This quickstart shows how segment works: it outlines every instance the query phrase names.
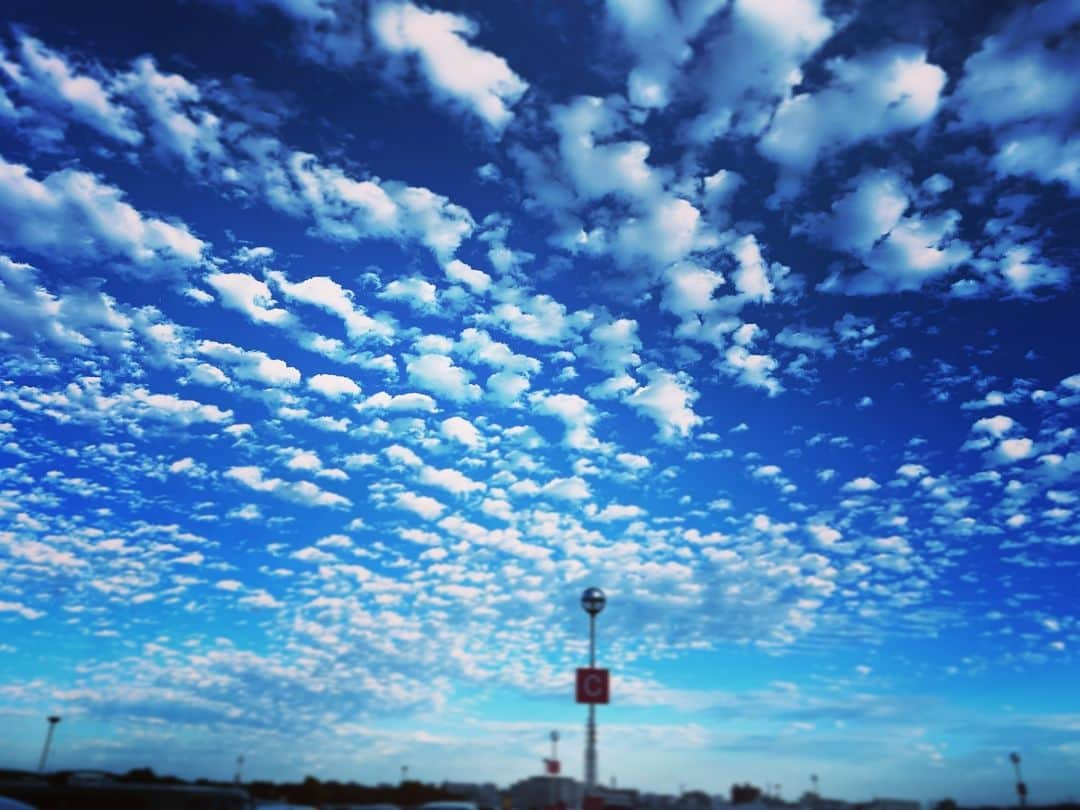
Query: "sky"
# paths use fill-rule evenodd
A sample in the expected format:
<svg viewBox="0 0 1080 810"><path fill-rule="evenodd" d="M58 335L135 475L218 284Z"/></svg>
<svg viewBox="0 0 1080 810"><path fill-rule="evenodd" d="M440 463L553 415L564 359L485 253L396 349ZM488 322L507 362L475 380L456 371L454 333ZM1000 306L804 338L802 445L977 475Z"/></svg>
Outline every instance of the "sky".
<svg viewBox="0 0 1080 810"><path fill-rule="evenodd" d="M573 668L586 664L588 620L577 602L584 587L603 587L609 601L598 621L598 663L612 670L612 703L598 710L600 779L662 793L751 781L796 798L817 774L825 796L1012 803L1011 751L1019 752L1034 804L1080 797L1078 302L1075 284L1080 176L1080 3L635 0L423 4L412 0L208 0L74 3L7 0L0 33L0 766L35 768L49 713L62 715L49 765L231 778L239 754L249 778L396 781L404 764L414 779L512 781L539 773L555 729L566 774L581 778L585 709L572 701Z"/></svg>

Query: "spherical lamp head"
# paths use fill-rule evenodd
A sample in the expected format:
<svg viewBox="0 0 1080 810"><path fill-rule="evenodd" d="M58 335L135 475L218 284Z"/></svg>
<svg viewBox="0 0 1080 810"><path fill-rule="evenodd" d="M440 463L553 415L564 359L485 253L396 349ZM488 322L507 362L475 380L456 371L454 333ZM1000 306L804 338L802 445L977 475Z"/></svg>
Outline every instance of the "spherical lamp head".
<svg viewBox="0 0 1080 810"><path fill-rule="evenodd" d="M584 590L581 600L582 608L589 614L593 616L597 615L603 610L606 603L606 598L602 590L595 587L591 587Z"/></svg>

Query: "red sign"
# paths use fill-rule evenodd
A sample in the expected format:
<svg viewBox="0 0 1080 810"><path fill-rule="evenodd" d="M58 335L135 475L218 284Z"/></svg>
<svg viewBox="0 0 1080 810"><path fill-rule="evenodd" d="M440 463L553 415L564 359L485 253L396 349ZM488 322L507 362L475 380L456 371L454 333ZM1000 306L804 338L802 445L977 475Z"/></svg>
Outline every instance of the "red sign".
<svg viewBox="0 0 1080 810"><path fill-rule="evenodd" d="M605 810L605 802L602 796L584 796L583 806L584 810Z"/></svg>
<svg viewBox="0 0 1080 810"><path fill-rule="evenodd" d="M546 773L552 775L558 775L560 772L560 761L556 759L544 759Z"/></svg>
<svg viewBox="0 0 1080 810"><path fill-rule="evenodd" d="M607 704L609 700L609 673L608 669L592 668L577 668L576 673L576 702L590 704Z"/></svg>

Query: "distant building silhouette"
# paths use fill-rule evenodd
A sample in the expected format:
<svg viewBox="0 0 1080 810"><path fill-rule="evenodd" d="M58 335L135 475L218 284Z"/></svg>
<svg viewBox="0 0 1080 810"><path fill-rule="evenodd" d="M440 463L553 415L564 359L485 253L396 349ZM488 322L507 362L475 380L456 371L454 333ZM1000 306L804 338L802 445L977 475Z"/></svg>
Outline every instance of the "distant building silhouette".
<svg viewBox="0 0 1080 810"><path fill-rule="evenodd" d="M445 781L441 786L442 790L448 793L476 803L481 809L488 808L501 808L501 793L497 785L491 782L481 783Z"/></svg>
<svg viewBox="0 0 1080 810"><path fill-rule="evenodd" d="M567 776L552 776L547 775L529 777L512 784L508 790L514 810L544 810L550 806L553 792L557 803L561 801L567 808L579 808L583 794L583 787L581 783Z"/></svg>

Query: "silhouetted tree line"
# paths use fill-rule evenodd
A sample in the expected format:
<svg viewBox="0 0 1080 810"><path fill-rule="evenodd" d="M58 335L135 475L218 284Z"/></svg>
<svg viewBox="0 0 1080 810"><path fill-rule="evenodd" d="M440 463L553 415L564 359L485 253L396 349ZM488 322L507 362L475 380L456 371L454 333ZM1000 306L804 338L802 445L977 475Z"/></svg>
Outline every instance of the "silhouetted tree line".
<svg viewBox="0 0 1080 810"><path fill-rule="evenodd" d="M355 783L332 780L322 781L308 774L301 782L286 782L280 783L262 780L244 782L240 785L255 799L283 799L290 803L316 806L329 803L359 804L391 803L404 807L413 806L436 800L463 798L435 786L416 781L406 781L399 785L391 787L375 787ZM118 777L119 781L136 783L191 784L210 786L230 786L234 783L200 779L190 782L172 776L158 775L149 767L133 769Z"/></svg>
<svg viewBox="0 0 1080 810"><path fill-rule="evenodd" d="M753 803L761 797L762 792L759 788L748 783L741 784L732 784L730 791L730 800L732 805Z"/></svg>

